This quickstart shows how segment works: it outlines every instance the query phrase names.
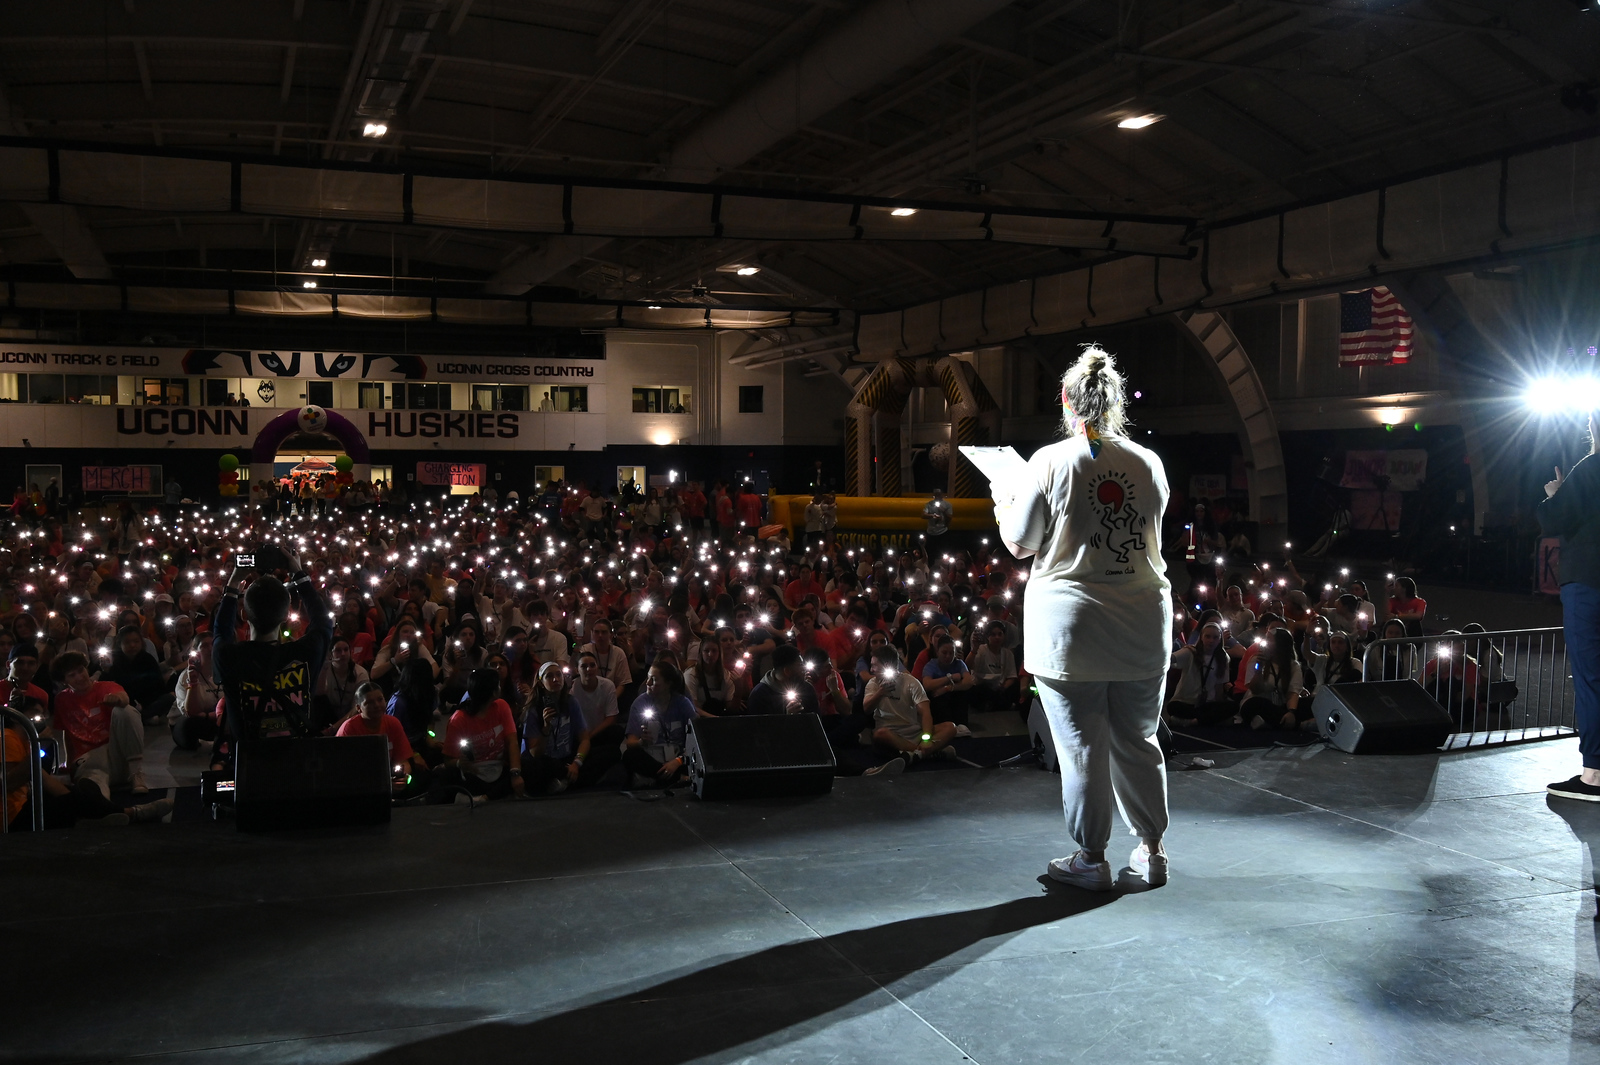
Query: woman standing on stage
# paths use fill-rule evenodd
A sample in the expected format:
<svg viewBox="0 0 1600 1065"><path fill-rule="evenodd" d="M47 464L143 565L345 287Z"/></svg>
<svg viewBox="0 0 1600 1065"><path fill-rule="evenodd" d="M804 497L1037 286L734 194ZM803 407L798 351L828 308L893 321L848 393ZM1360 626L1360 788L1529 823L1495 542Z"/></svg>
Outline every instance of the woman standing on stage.
<svg viewBox="0 0 1600 1065"><path fill-rule="evenodd" d="M1577 776L1548 786L1546 791L1561 798L1600 802L1600 457L1600 411L1589 416L1591 451L1563 476L1558 466L1555 478L1545 485L1546 499L1539 504L1537 516L1545 536L1560 536L1559 576L1568 661L1574 686L1574 712L1583 769Z"/></svg>
<svg viewBox="0 0 1600 1065"><path fill-rule="evenodd" d="M1049 718L1060 761L1066 825L1080 850L1049 863L1052 878L1092 890L1111 890L1114 880L1106 855L1114 803L1141 841L1129 861L1131 872L1153 887L1167 882L1167 857L1161 844L1168 820L1164 756L1156 738L1169 659L1170 593L1158 537L1170 490L1159 457L1125 437L1125 385L1108 352L1089 346L1062 378L1063 429L1068 439L1037 450L1019 484L995 487L997 519L1005 545L1019 558L1035 557L1024 603L1024 662L1038 682L1038 695Z"/></svg>

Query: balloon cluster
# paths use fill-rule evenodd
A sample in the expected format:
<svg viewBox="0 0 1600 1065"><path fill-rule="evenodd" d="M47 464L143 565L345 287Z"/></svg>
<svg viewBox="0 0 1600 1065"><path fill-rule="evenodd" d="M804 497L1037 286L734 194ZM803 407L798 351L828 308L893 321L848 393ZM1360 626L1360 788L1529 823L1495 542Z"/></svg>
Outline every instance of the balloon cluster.
<svg viewBox="0 0 1600 1065"><path fill-rule="evenodd" d="M219 487L219 494L224 497L232 497L237 496L239 489L239 476L238 471L240 464L239 459L234 454L225 453L218 459L219 473L218 477Z"/></svg>

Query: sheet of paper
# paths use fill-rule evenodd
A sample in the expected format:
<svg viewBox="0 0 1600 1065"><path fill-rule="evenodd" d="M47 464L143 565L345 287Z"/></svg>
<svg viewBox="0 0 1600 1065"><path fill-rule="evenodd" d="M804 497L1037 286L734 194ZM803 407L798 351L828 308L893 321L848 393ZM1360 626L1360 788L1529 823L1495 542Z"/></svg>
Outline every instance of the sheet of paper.
<svg viewBox="0 0 1600 1065"><path fill-rule="evenodd" d="M960 446L958 451L985 475L991 485L1013 485L1026 477L1028 469L1026 461L1010 446L991 447L985 446Z"/></svg>

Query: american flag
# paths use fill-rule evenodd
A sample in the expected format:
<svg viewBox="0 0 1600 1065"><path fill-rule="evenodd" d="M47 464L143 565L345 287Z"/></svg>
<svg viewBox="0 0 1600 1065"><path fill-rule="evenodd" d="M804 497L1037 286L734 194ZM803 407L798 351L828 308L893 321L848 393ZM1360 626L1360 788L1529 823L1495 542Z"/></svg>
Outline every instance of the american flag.
<svg viewBox="0 0 1600 1065"><path fill-rule="evenodd" d="M1373 365L1404 364L1409 360L1413 339L1413 322L1395 295L1385 287L1379 286L1367 290L1340 294L1341 320L1340 324L1339 365L1353 367Z"/></svg>

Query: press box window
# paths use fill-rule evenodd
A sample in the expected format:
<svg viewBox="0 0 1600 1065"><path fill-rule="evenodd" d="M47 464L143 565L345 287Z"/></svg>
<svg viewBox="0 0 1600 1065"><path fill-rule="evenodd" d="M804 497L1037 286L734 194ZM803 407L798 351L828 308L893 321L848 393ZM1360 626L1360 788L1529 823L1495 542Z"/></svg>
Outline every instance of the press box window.
<svg viewBox="0 0 1600 1065"><path fill-rule="evenodd" d="M413 410L451 410L451 393L449 384L406 384L406 408Z"/></svg>
<svg viewBox="0 0 1600 1065"><path fill-rule="evenodd" d="M760 385L752 386L739 386L739 413L763 413L764 405L764 386Z"/></svg>
<svg viewBox="0 0 1600 1065"><path fill-rule="evenodd" d="M308 404L320 406L327 408L334 406L334 390L332 381L308 381L306 397Z"/></svg>
<svg viewBox="0 0 1600 1065"><path fill-rule="evenodd" d="M380 382L360 382L358 390L358 401L360 409L382 410L385 405L385 385Z"/></svg>
<svg viewBox="0 0 1600 1065"><path fill-rule="evenodd" d="M140 403L147 405L160 405L185 406L189 405L189 382L187 378L142 378L140 382L137 398Z"/></svg>
<svg viewBox="0 0 1600 1065"><path fill-rule="evenodd" d="M524 385L472 385L472 409L483 411L523 411L528 409L529 386Z"/></svg>
<svg viewBox="0 0 1600 1065"><path fill-rule="evenodd" d="M546 394L542 390L539 396L537 409L543 411L570 412L587 412L587 386L551 386Z"/></svg>
<svg viewBox="0 0 1600 1065"><path fill-rule="evenodd" d="M686 388L647 387L632 389L632 405L634 413L656 413L685 414L691 412L691 390Z"/></svg>

